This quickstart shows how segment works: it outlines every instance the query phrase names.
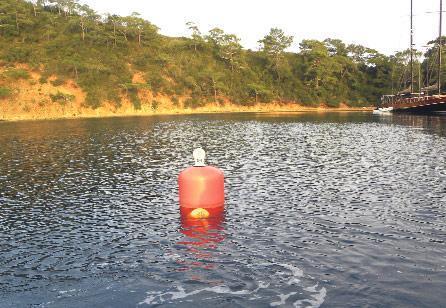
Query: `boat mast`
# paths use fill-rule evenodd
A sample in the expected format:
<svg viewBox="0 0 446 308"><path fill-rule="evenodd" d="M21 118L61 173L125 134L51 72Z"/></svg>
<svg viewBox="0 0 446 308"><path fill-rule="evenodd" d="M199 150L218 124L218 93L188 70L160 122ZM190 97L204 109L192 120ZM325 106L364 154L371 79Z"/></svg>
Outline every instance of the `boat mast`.
<svg viewBox="0 0 446 308"><path fill-rule="evenodd" d="M438 65L438 90L438 95L441 95L441 75L442 55L442 11L443 9L442 0L440 0L440 10L439 21L440 19L439 26L439 30L438 49L438 60L439 58Z"/></svg>
<svg viewBox="0 0 446 308"><path fill-rule="evenodd" d="M414 74L413 69L413 0L411 0L411 8L410 27L410 66L411 72L410 89L410 93L413 93Z"/></svg>

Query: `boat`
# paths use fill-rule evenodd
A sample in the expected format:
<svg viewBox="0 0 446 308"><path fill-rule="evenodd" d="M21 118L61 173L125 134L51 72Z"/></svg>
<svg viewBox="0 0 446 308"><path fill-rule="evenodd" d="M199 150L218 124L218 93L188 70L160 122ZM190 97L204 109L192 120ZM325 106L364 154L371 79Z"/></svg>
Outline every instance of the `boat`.
<svg viewBox="0 0 446 308"><path fill-rule="evenodd" d="M443 5L442 0L439 0L440 4L439 17L439 34L437 42L438 46L437 80L434 85L429 85L429 81L426 79L426 85L422 87L421 77L419 77L418 86L418 91L414 91L414 53L413 34L414 30L413 25L413 0L410 0L410 84L408 88L390 95L383 95L374 113L377 114L400 111L419 112L446 111L446 95L442 94L441 70L442 66L442 21ZM429 94L435 91L437 91L437 95Z"/></svg>
<svg viewBox="0 0 446 308"><path fill-rule="evenodd" d="M373 114L389 114L393 112L393 107L389 107L385 108L386 107L382 108L378 108L374 110L373 109Z"/></svg>

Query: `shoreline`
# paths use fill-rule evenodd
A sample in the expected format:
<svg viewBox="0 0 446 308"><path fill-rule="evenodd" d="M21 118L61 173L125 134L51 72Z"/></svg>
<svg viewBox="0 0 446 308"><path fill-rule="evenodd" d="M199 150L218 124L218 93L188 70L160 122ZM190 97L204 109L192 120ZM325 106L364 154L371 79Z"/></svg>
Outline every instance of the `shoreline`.
<svg viewBox="0 0 446 308"><path fill-rule="evenodd" d="M290 113L313 112L371 112L375 107L351 107L344 103L340 103L338 107L328 107L326 103L320 102L307 107L296 101L273 101L262 103L253 103L237 104L224 97L219 97L219 102L208 102L191 109L187 102L190 97L186 95L172 97L164 94L155 94L149 89L139 89L136 96L138 103L135 107L135 97L131 98L127 93L121 93L119 103L108 101L101 101L98 107L94 108L85 104L87 95L75 80L67 80L62 84L55 85L56 76L50 76L45 84L40 82L42 76L41 72L32 70L27 65L16 65L16 68L29 72L28 78L10 81L4 84L16 90L13 96L0 98L0 122L50 120L93 118L128 117L163 115L221 114L240 113ZM133 72L132 83L146 84L141 72ZM6 69L0 66L0 74Z"/></svg>
<svg viewBox="0 0 446 308"><path fill-rule="evenodd" d="M372 112L375 107L346 107L332 108L310 107L305 107L297 105L293 108L289 108L289 106L282 106L285 108L280 108L266 104L261 107L257 106L251 107L236 107L235 110L224 108L211 108L205 107L194 109L178 109L154 111L147 112L146 110L136 110L132 112L113 113L107 112L97 112L96 114L86 113L81 113L74 115L68 115L63 113L57 116L52 115L46 116L44 115L22 114L15 116L6 116L0 117L0 122L6 123L10 122L33 121L63 120L90 119L113 118L136 117L190 115L233 114L241 114L245 113L254 114L287 114L310 113L320 113L337 112L341 113L346 112Z"/></svg>

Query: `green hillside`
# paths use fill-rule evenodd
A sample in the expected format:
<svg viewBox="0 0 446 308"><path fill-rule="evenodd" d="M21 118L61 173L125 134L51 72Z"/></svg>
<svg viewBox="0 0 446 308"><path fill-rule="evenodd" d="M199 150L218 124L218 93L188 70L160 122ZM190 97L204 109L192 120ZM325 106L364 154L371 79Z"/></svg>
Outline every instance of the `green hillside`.
<svg viewBox="0 0 446 308"><path fill-rule="evenodd" d="M305 40L300 43L300 51L296 53L286 51L294 39L275 27L259 41L260 51L245 50L240 44L240 38L217 28L203 34L193 22L187 24L191 34L190 38L167 37L158 33L158 28L135 13L130 16L100 15L88 6L79 4L76 0L40 0L34 1L12 0L2 0L0 4L0 66L7 67L23 63L42 74L39 82L43 84L49 82L47 77L57 75L57 80L50 82L62 84L71 78L87 93L86 104L95 108L107 100L119 105L123 95L127 95L137 108L139 103L138 91L143 88L172 97L173 102L179 97L188 97L185 103L186 107L197 107L208 102L221 101L223 97L237 104L278 101L297 102L307 105L317 105L323 102L333 107L342 102L355 106L377 102L380 96L407 85L407 52L388 57L372 49L356 45L347 45L338 39L314 40ZM4 73L0 78L0 98L15 94L1 82L7 77ZM135 71L144 73L145 77L143 83L132 83L132 77Z"/></svg>

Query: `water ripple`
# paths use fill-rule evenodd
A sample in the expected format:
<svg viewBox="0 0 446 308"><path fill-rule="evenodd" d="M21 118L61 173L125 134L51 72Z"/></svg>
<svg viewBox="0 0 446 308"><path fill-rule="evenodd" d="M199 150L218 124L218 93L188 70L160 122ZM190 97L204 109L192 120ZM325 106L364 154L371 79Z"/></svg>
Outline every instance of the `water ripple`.
<svg viewBox="0 0 446 308"><path fill-rule="evenodd" d="M446 184L446 119L442 117L409 116L405 115L381 118L366 114L340 114L193 116L8 123L0 123L0 306L78 307L80 302L93 306L196 306L197 301L204 305L252 307L285 306L307 307L332 306L445 306L442 292L446 287ZM210 163L222 168L226 176L227 211L220 220L190 225L179 218L176 175L191 163L190 152L201 145L208 151Z"/></svg>

